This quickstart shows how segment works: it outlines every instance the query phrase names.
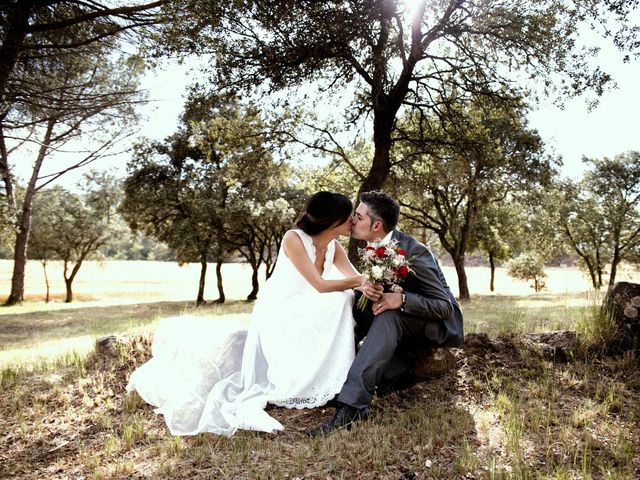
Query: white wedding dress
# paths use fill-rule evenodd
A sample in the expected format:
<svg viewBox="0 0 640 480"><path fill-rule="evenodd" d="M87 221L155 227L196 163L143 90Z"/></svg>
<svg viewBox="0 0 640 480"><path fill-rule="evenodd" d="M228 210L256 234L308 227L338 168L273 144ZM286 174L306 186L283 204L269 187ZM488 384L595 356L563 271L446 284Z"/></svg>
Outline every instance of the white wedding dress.
<svg viewBox="0 0 640 480"><path fill-rule="evenodd" d="M156 412L163 415L171 433L175 435L190 435L207 432L230 436L240 429L273 432L283 430L283 426L263 410L268 403L289 408L310 408L324 405L340 391L354 356L354 341L352 311L353 291L318 293L301 275L281 248L273 274L265 284L252 312L249 327L236 316L218 317L181 316L162 320L154 334L151 359L133 372L127 386L127 391L136 390L144 400L156 407ZM336 277L332 270L335 245L333 240L328 246L324 264L323 278ZM300 230L293 230L298 233L312 262L316 259L312 238Z"/></svg>

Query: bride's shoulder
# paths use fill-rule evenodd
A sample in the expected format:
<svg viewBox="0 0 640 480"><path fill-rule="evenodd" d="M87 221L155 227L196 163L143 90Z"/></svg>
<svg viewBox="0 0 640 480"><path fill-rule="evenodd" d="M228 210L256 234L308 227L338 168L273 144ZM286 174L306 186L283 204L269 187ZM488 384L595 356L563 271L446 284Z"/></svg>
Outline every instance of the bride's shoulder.
<svg viewBox="0 0 640 480"><path fill-rule="evenodd" d="M297 228L293 228L286 231L283 237L283 239L288 237L292 237L295 239L299 238L303 241L307 239L307 238L311 238L310 235L305 232L301 229Z"/></svg>
<svg viewBox="0 0 640 480"><path fill-rule="evenodd" d="M297 237L300 238L305 234L302 230L295 228L286 231L283 237L283 239L292 237L295 238Z"/></svg>
<svg viewBox="0 0 640 480"><path fill-rule="evenodd" d="M290 245L295 243L299 244L300 243L305 244L305 238L306 234L302 230L298 229L291 229L286 231L281 242L286 245Z"/></svg>
<svg viewBox="0 0 640 480"><path fill-rule="evenodd" d="M334 249L337 254L344 253L345 251L344 247L340 241L336 238L330 243L333 245Z"/></svg>

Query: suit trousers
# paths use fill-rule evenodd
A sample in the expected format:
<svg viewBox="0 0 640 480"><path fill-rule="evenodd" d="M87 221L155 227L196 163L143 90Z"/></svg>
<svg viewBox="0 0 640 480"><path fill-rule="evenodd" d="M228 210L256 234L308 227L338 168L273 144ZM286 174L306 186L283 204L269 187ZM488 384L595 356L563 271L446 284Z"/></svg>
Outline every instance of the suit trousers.
<svg viewBox="0 0 640 480"><path fill-rule="evenodd" d="M424 330L435 329L438 336L443 328L439 322L432 322L420 317L412 316L398 310L388 310L374 317L369 306L363 313L354 308L354 315L356 322L355 332L356 342L364 340L353 362L337 400L342 403L358 408L364 408L370 405L375 388L383 382L389 381L414 367L407 357L408 352L418 350L428 350L437 344L437 340L428 338Z"/></svg>

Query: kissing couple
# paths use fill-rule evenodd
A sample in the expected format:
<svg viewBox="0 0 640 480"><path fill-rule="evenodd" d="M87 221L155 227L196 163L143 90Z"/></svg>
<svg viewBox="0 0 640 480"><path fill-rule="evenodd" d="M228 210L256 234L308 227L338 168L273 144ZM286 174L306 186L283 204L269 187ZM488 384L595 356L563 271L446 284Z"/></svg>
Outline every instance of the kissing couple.
<svg viewBox="0 0 640 480"><path fill-rule="evenodd" d="M343 194L321 191L308 198L304 213L293 228L284 234L274 270L253 309L248 326L232 317L173 317L161 321L154 335L151 359L132 373L126 390L135 390L164 417L172 435L190 435L206 432L229 436L242 429L276 433L285 427L265 411L267 404L298 409L320 407L336 397L336 411L332 418L308 431L309 436L324 435L367 418L373 395L410 385L413 380L413 367L406 352L444 346L460 346L463 342L463 319L462 312L435 258L425 245L396 228L400 210L398 203L388 194L381 192L363 192L354 214L352 202ZM380 284L373 284L352 265L337 237L349 235L356 239L386 245L391 243L403 250L410 263L410 272L403 282L401 291L387 292ZM369 300L363 311L355 305L360 295Z"/></svg>

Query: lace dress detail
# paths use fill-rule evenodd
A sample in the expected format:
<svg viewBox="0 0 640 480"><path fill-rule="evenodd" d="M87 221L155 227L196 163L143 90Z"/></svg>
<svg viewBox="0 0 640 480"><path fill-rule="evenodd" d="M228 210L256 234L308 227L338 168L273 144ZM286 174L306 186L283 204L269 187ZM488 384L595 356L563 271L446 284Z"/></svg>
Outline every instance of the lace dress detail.
<svg viewBox="0 0 640 480"><path fill-rule="evenodd" d="M132 373L127 389L134 389L163 416L172 434L189 435L205 431L230 436L238 429L272 432L282 430L283 426L264 411L267 403L289 408L311 408L324 405L340 391L354 356L353 321L352 317L353 291L318 293L300 274L281 247L273 274L265 284L252 312L248 328L237 317L175 317L163 320L154 335L151 360ZM325 255L323 278L336 278L333 266L335 244L332 240ZM312 262L316 261L316 252L311 237L300 230L293 230L299 235Z"/></svg>

